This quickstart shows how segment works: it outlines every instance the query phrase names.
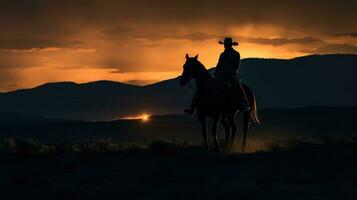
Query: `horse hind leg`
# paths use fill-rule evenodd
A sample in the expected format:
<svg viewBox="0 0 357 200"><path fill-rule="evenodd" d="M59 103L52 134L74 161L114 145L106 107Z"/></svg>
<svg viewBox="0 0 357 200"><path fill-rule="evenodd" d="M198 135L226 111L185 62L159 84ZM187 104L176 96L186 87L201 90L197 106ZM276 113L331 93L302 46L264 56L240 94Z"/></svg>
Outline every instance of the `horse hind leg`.
<svg viewBox="0 0 357 200"><path fill-rule="evenodd" d="M246 140L249 129L250 121L250 112L252 111L248 111L243 113L243 133L242 148L242 152L246 151L245 150L246 144Z"/></svg>
<svg viewBox="0 0 357 200"><path fill-rule="evenodd" d="M228 117L228 121L231 128L231 136L230 141L232 147L234 144L234 140L237 133L237 127L235 119L235 115L231 115Z"/></svg>
<svg viewBox="0 0 357 200"><path fill-rule="evenodd" d="M218 152L220 151L218 139L217 134L217 129L220 118L219 116L214 116L216 117L213 117L212 129L211 130L213 138L213 142L215 151Z"/></svg>
<svg viewBox="0 0 357 200"><path fill-rule="evenodd" d="M225 139L224 143L226 147L230 144L229 143L231 135L231 130L230 125L228 121L227 117L222 117L221 120L223 126L225 130Z"/></svg>

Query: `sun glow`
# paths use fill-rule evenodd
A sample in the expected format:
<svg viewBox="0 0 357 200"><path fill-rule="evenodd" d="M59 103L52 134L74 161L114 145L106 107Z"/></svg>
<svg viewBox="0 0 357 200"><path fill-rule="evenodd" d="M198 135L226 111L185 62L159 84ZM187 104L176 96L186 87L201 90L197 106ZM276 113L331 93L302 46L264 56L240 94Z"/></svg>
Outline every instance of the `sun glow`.
<svg viewBox="0 0 357 200"><path fill-rule="evenodd" d="M150 117L148 114L144 114L141 116L141 120L144 121L148 121Z"/></svg>
<svg viewBox="0 0 357 200"><path fill-rule="evenodd" d="M129 116L123 117L120 119L131 120L141 120L145 122L149 120L151 115L147 114L148 113L144 113L142 114L133 116Z"/></svg>

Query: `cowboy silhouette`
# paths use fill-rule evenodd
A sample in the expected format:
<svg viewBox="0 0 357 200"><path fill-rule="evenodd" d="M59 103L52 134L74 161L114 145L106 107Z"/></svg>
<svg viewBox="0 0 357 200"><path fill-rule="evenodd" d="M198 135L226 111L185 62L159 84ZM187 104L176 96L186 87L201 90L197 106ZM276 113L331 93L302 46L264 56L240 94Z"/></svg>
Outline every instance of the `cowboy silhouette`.
<svg viewBox="0 0 357 200"><path fill-rule="evenodd" d="M242 112L249 110L250 108L246 95L243 89L240 81L238 76L240 67L240 54L232 47L238 45L238 43L233 41L231 37L226 37L223 42L219 41L219 44L223 44L225 49L220 55L218 63L215 70L214 77L216 79L221 79L226 81L230 84L232 92L232 99L239 101L239 110ZM200 100L200 92L198 88L192 100L191 105L184 110L187 113L191 115L193 114Z"/></svg>

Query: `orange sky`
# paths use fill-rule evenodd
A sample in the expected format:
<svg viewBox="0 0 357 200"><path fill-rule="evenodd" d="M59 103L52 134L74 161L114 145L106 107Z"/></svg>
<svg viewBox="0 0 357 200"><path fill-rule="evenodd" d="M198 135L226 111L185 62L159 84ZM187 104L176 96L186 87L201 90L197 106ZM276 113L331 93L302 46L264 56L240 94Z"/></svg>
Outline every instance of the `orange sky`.
<svg viewBox="0 0 357 200"><path fill-rule="evenodd" d="M108 60L115 59L117 53L119 58L122 52L118 52L114 49L121 47L108 48L110 52L101 52L103 49L97 50L96 48L71 50L67 49L51 49L33 50L29 52L22 52L22 54L32 54L33 58L26 58L30 55L24 55L24 65L34 62L26 67L21 67L16 74L16 84L12 87L8 85L3 85L1 90L6 90L27 87L33 87L46 82L68 81L74 81L80 83L98 80L112 80L131 83L132 84L143 85L170 78L176 77L180 75L186 52L192 55L199 54L199 58L205 65L208 68L214 67L224 46L218 44L216 39L199 42L170 40L166 41L158 47L152 47L140 46L140 44L125 47L127 52L132 54L126 56L127 62L134 66L139 70L128 69L121 71L120 66L99 66L100 62L104 57L109 56ZM243 58L248 57L259 57L290 58L307 54L287 48L277 47L245 43L241 43L236 49L240 52ZM138 57L134 56L137 51L141 52Z"/></svg>
<svg viewBox="0 0 357 200"><path fill-rule="evenodd" d="M273 58L291 58L311 54L340 53L357 53L357 26L356 1L346 1L343 5L331 0L319 1L287 1L283 4L273 0L269 5L264 1L226 1L223 5L221 1L210 0L193 2L188 0L174 1L147 0L129 1L102 0L74 1L64 0L60 2L35 0L20 4L15 1L0 1L0 27L7 27L0 29L0 91L5 91L36 86L48 82L66 81L85 82L105 79L143 85L180 75L185 54L199 54L199 58L206 67L214 67L223 47L216 42L226 36L231 36L241 44L236 48L241 54L242 58L252 57Z"/></svg>

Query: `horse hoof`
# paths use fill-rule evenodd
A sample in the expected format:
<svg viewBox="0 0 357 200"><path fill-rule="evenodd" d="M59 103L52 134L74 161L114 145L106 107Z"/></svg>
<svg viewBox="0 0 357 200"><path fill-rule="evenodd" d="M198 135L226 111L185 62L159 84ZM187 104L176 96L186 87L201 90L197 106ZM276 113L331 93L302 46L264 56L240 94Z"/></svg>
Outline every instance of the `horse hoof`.
<svg viewBox="0 0 357 200"><path fill-rule="evenodd" d="M204 147L204 152L209 153L209 148L208 147Z"/></svg>
<svg viewBox="0 0 357 200"><path fill-rule="evenodd" d="M233 148L234 146L234 142L231 142L229 145L230 148Z"/></svg>

